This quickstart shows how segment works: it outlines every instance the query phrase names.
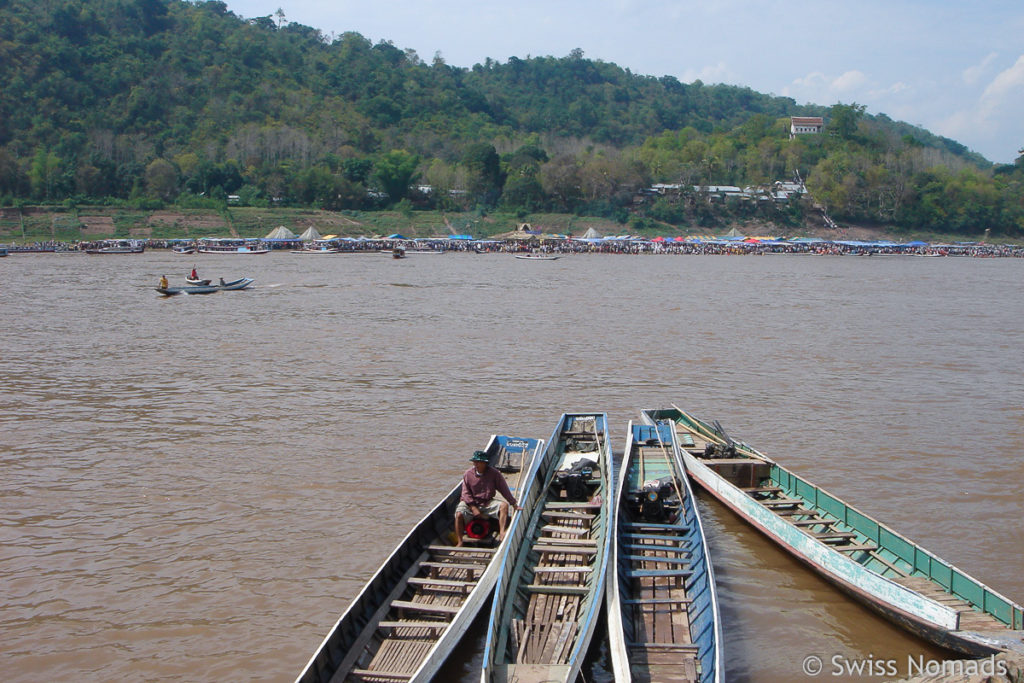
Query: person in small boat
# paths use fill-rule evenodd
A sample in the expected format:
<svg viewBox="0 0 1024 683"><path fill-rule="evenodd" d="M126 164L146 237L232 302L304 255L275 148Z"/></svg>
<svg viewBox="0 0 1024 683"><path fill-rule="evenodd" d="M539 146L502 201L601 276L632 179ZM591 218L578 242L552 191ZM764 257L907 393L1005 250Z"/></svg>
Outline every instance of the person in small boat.
<svg viewBox="0 0 1024 683"><path fill-rule="evenodd" d="M190 274L190 279L195 280L199 280L197 272L195 265L193 267Z"/></svg>
<svg viewBox="0 0 1024 683"><path fill-rule="evenodd" d="M159 288L163 289L167 289L169 285L166 275L162 275L159 281Z"/></svg>
<svg viewBox="0 0 1024 683"><path fill-rule="evenodd" d="M455 513L455 531L457 539L456 546L462 546L466 523L474 517L484 516L498 519L499 529L497 538L499 542L503 539L507 527L510 503L516 512L521 510L516 498L511 492L501 472L489 465L489 459L485 452L477 450L471 458L473 465L464 473L460 500ZM495 493L500 493L508 502L495 499Z"/></svg>

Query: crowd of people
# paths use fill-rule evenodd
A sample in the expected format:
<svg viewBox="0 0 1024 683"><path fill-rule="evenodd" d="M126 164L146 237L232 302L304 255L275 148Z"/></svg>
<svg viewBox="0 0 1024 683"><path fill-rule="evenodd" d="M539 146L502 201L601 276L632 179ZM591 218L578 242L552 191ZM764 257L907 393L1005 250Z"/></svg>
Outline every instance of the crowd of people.
<svg viewBox="0 0 1024 683"><path fill-rule="evenodd" d="M995 257L1024 257L1024 245L1003 245L969 242L935 244L920 242L898 243L886 241L869 242L849 240L835 241L807 238L789 240L767 239L677 239L622 237L585 239L540 235L529 239L453 239L449 238L403 239L343 239L333 241L332 246L340 252L365 252L388 251L400 248L410 251L446 251L492 253L588 254L655 254L734 255L794 254L881 256L887 255ZM5 247L12 253L84 251L95 244L91 242L75 242L45 241L26 245ZM261 244L271 249L284 251L302 249L304 243L299 240L261 240ZM180 244L181 240L145 240L146 249L168 249Z"/></svg>

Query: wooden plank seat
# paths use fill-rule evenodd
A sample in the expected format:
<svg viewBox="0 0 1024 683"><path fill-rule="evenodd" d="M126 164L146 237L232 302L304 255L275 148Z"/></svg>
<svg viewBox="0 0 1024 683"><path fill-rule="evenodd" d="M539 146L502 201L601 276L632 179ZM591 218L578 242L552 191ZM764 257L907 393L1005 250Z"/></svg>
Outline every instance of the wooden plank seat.
<svg viewBox="0 0 1024 683"><path fill-rule="evenodd" d="M624 599L620 601L626 605L642 605L651 604L655 605L662 604L677 604L681 605L693 603L691 598L636 598L634 599Z"/></svg>
<svg viewBox="0 0 1024 683"><path fill-rule="evenodd" d="M446 621L425 621L399 620L397 621L381 621L378 625L378 629L393 629L400 628L423 629L447 629L451 624Z"/></svg>
<svg viewBox="0 0 1024 683"><path fill-rule="evenodd" d="M598 503L596 504L587 502L549 502L545 504L545 510L574 509L600 509L602 504Z"/></svg>
<svg viewBox="0 0 1024 683"><path fill-rule="evenodd" d="M541 516L548 519L561 519L580 520L587 521L595 519L596 515L588 513L566 512L544 511Z"/></svg>
<svg viewBox="0 0 1024 683"><path fill-rule="evenodd" d="M703 458L703 450L698 453L694 453L699 461L703 464L710 466L717 465L722 465L765 464L765 461L759 459L739 457L737 458Z"/></svg>
<svg viewBox="0 0 1024 683"><path fill-rule="evenodd" d="M873 544L863 544L839 545L833 544L832 547L841 552L857 552L878 550L877 546Z"/></svg>
<svg viewBox="0 0 1024 683"><path fill-rule="evenodd" d="M525 587L527 591L534 593L542 593L558 595L585 595L589 592L589 588L585 586L571 585L545 584L530 584Z"/></svg>
<svg viewBox="0 0 1024 683"><path fill-rule="evenodd" d="M596 539L557 538L547 537L539 537L535 539L537 543L542 543L552 545L561 545L577 547L596 547L597 543Z"/></svg>
<svg viewBox="0 0 1024 683"><path fill-rule="evenodd" d="M630 529L655 529L676 530L680 529L679 525L673 524L656 523L646 522L627 522L622 524L622 527Z"/></svg>
<svg viewBox="0 0 1024 683"><path fill-rule="evenodd" d="M461 609L461 605L447 605L441 604L396 600L391 603L391 607L404 611L419 612L433 614L453 615Z"/></svg>
<svg viewBox="0 0 1024 683"><path fill-rule="evenodd" d="M652 649L669 650L697 652L699 648L697 645L689 643L646 642L631 642L626 643L628 648L635 649Z"/></svg>
<svg viewBox="0 0 1024 683"><path fill-rule="evenodd" d="M574 526L546 525L540 528L543 533L562 533L576 535L582 535L590 533L590 527Z"/></svg>
<svg viewBox="0 0 1024 683"><path fill-rule="evenodd" d="M791 520L791 524L798 526L811 526L822 525L831 526L839 522L836 520L832 520L816 517L811 519L795 520Z"/></svg>
<svg viewBox="0 0 1024 683"><path fill-rule="evenodd" d="M812 516L816 514L813 510L800 506L792 508L785 508L779 509L779 507L768 507L775 514L782 517L794 516Z"/></svg>
<svg viewBox="0 0 1024 683"><path fill-rule="evenodd" d="M857 534L850 532L827 531L829 532L812 533L812 535L819 540L828 541L834 539L849 539L856 538Z"/></svg>
<svg viewBox="0 0 1024 683"><path fill-rule="evenodd" d="M548 553L574 555L596 555L597 548L589 548L568 546L542 545L538 544L533 547L533 550L539 553Z"/></svg>
<svg viewBox="0 0 1024 683"><path fill-rule="evenodd" d="M688 555L692 553L689 548L683 547L664 545L642 544L623 544L618 548L633 551L654 551Z"/></svg>
<svg viewBox="0 0 1024 683"><path fill-rule="evenodd" d="M461 556L478 554L492 556L497 550L493 548L474 546L476 547L460 546L430 545L426 548L433 553L449 553Z"/></svg>
<svg viewBox="0 0 1024 683"><path fill-rule="evenodd" d="M888 569L902 577L905 577L909 575L907 570L895 565L875 551L871 551L870 554L873 558L881 563Z"/></svg>
<svg viewBox="0 0 1024 683"><path fill-rule="evenodd" d="M477 572L481 573L486 569L486 565L482 564L453 563L425 561L420 563L421 567L431 570L431 576L436 576L436 572L441 569L448 569Z"/></svg>
<svg viewBox="0 0 1024 683"><path fill-rule="evenodd" d="M397 681L409 681L412 677L412 673L370 670L366 669L353 669L349 675L363 681L378 681L382 680Z"/></svg>
<svg viewBox="0 0 1024 683"><path fill-rule="evenodd" d="M669 569L665 570L635 569L631 569L626 572L626 576L630 578L647 578L670 577L687 577L692 575L692 570Z"/></svg>
<svg viewBox="0 0 1024 683"><path fill-rule="evenodd" d="M805 502L801 499L793 498L777 498L773 499L758 499L757 502L766 507L772 508L773 507L785 507L797 505L801 505Z"/></svg>
<svg viewBox="0 0 1024 683"><path fill-rule="evenodd" d="M671 564L690 564L690 558L666 557L646 555L630 555L625 557L626 560L636 562L657 562Z"/></svg>
<svg viewBox="0 0 1024 683"><path fill-rule="evenodd" d="M445 579L441 579L426 577L409 577L408 583L414 585L421 586L428 589L433 588L457 589L463 592L469 592L473 587L477 585L477 581L469 581Z"/></svg>
<svg viewBox="0 0 1024 683"><path fill-rule="evenodd" d="M781 493L784 489L777 486L760 486L758 487L749 487L741 488L741 490L749 494L766 493Z"/></svg>
<svg viewBox="0 0 1024 683"><path fill-rule="evenodd" d="M535 574L540 573L544 574L553 573L588 573L593 571L593 567L585 565L569 565L556 567L548 566L541 566L533 568Z"/></svg>
<svg viewBox="0 0 1024 683"><path fill-rule="evenodd" d="M639 534L626 533L618 535L621 538L632 540L660 540L673 541L681 544L682 545L689 545L690 541L689 539L679 536L658 534Z"/></svg>

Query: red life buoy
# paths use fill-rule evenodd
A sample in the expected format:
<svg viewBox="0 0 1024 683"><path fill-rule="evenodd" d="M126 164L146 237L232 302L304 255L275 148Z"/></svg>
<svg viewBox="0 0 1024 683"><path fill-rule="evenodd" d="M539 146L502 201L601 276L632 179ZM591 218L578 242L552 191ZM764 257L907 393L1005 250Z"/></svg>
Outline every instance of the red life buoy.
<svg viewBox="0 0 1024 683"><path fill-rule="evenodd" d="M486 538L491 533L491 519L484 517L474 517L467 525L466 530L466 534L469 538L478 539Z"/></svg>

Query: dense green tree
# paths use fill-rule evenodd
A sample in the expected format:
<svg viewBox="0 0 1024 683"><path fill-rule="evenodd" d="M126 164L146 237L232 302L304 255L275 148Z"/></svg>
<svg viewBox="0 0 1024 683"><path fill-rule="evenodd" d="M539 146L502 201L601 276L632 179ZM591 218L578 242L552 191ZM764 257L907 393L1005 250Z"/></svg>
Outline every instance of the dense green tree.
<svg viewBox="0 0 1024 683"><path fill-rule="evenodd" d="M384 154L375 163L372 177L377 184L380 190L386 194L390 203L394 204L407 196L411 184L416 174L419 161L419 156L402 149L395 149Z"/></svg>

